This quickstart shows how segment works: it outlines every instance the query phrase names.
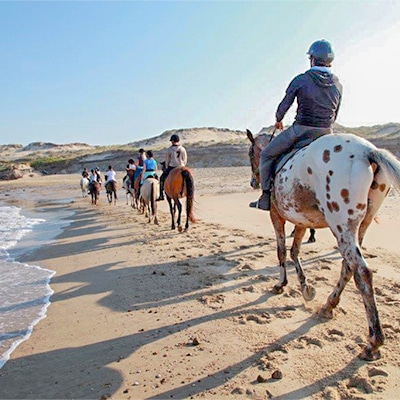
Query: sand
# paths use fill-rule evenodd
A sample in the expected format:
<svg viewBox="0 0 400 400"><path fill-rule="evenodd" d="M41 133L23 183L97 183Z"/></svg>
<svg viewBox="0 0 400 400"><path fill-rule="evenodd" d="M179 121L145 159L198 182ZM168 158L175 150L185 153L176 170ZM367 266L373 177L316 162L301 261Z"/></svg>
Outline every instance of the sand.
<svg viewBox="0 0 400 400"><path fill-rule="evenodd" d="M352 281L346 288L332 320L320 320L314 314L325 301L339 277L341 261L329 230L317 230L317 243L303 243L302 258L307 278L317 291L315 300L304 302L292 263L288 264L289 284L282 295L274 295L271 291L279 276L274 235L268 213L248 208L248 203L260 194L250 189L248 168L195 169L197 221L186 234L170 230L170 218L166 202L160 203L160 225L147 224L145 216L126 205L123 189L116 206L108 206L103 192L98 206L92 206L89 199L81 197L78 174L26 178L17 181L0 183L0 198L23 208L48 208L67 207L75 211L72 222L54 242L33 253L24 261L57 271L50 284L54 292L46 317L36 325L30 338L18 346L0 372L0 399L163 399L204 398L301 399L393 399L398 397L400 378L400 281L398 228L400 220L399 196L391 193L379 212L379 224L374 222L367 234L364 253L373 272L377 302L386 337L381 359L370 363L358 359L358 355L366 341L367 323L361 298ZM69 204L60 205L60 199L72 199Z"/></svg>

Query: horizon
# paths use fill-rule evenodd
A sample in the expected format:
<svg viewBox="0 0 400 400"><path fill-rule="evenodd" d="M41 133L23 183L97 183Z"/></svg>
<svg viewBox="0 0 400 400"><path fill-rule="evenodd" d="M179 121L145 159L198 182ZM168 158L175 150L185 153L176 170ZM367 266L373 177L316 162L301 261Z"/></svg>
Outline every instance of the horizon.
<svg viewBox="0 0 400 400"><path fill-rule="evenodd" d="M27 144L35 142L66 143L85 143L95 146L136 142L161 135L165 131L187 127L216 127L220 129L261 131L262 127L274 125L276 109L290 81L309 67L306 52L313 41L324 38L332 43L336 56L332 69L343 84L343 100L336 123L348 128L382 125L400 120L395 97L400 85L390 72L400 68L400 55L395 51L400 35L400 1L362 1L326 2L322 1L198 2L135 2L0 2L0 52L3 56L0 100L2 107L1 138L9 144ZM292 123L296 107L295 103L283 121L286 127Z"/></svg>
<svg viewBox="0 0 400 400"><path fill-rule="evenodd" d="M40 143L44 144L61 145L67 145L80 144L95 147L120 146L128 145L128 144L150 140L157 138L168 132L182 130L207 129L228 130L232 132L240 131L241 132L246 133L246 128L243 130L234 130L229 128L217 127L192 127L188 128L176 128L168 129L161 133L157 135L128 142L124 143L92 144L85 142L73 141L75 142L55 142L39 140L35 140L31 142L25 144L19 143L0 143L0 146L19 146L26 147L33 144ZM352 129L377 128L381 128L392 125L398 125L400 130L400 122L388 122L383 124L369 125L365 125L354 127L349 127L345 126L338 124L345 129ZM257 134L264 129L272 129L275 127L273 125L261 127L256 133ZM166 147L169 143L167 139Z"/></svg>

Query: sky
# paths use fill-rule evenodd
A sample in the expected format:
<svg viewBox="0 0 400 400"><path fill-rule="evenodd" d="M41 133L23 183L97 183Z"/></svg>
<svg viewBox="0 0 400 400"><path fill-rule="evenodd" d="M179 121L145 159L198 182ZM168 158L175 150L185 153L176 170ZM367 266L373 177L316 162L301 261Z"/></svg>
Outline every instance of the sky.
<svg viewBox="0 0 400 400"><path fill-rule="evenodd" d="M400 70L400 1L93 1L0 1L0 144L27 144L37 141L61 143L81 142L96 145L123 144L160 135L165 130L198 127L212 127L259 132L262 127L274 125L276 109L292 79L309 68L307 50L313 41L323 39L330 41L336 53L332 69L343 84L343 99L337 122L347 127L366 126L400 121L400 106L397 98L400 91L400 82L396 75ZM285 125L292 124L296 108L294 104L283 121Z"/></svg>

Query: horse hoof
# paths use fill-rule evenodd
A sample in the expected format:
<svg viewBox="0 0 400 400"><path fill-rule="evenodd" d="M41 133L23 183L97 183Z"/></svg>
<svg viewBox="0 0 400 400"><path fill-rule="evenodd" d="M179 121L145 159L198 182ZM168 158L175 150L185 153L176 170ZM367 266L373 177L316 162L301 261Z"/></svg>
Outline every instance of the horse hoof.
<svg viewBox="0 0 400 400"><path fill-rule="evenodd" d="M325 319L332 319L333 317L333 311L331 310L329 310L324 307L320 309L318 313L318 316Z"/></svg>
<svg viewBox="0 0 400 400"><path fill-rule="evenodd" d="M314 243L316 241L315 238L309 238L308 243Z"/></svg>
<svg viewBox="0 0 400 400"><path fill-rule="evenodd" d="M178 228L179 233L180 232L182 232L182 227L180 225Z"/></svg>
<svg viewBox="0 0 400 400"><path fill-rule="evenodd" d="M373 361L377 360L381 358L381 354L379 350L374 350L366 346L362 352L363 353L360 353L358 357L363 360L368 361Z"/></svg>
<svg viewBox="0 0 400 400"><path fill-rule="evenodd" d="M275 285L272 290L273 293L276 294L282 294L283 292L283 287L278 285Z"/></svg>
<svg viewBox="0 0 400 400"><path fill-rule="evenodd" d="M303 290L302 291L303 297L306 301L310 301L314 299L316 294L316 293L315 289L311 286L307 286L309 285L305 286Z"/></svg>

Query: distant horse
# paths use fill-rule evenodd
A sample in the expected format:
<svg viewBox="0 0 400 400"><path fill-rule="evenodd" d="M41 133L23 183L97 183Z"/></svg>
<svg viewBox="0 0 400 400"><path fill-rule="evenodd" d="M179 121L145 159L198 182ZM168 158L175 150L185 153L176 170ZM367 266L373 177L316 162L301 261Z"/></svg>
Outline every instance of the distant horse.
<svg viewBox="0 0 400 400"><path fill-rule="evenodd" d="M144 182L141 188L140 193L140 201L143 201L144 207L145 212L146 212L145 216L148 217L148 221L150 224L153 217L154 221L154 224L158 225L159 223L157 215L157 201L156 201L159 196L159 182L156 178L148 177Z"/></svg>
<svg viewBox="0 0 400 400"><path fill-rule="evenodd" d="M179 232L182 232L181 222L182 204L179 199L185 197L186 197L186 216L185 231L188 231L189 227L189 221L194 223L196 221L193 214L194 196L194 182L192 174L189 168L185 166L182 166L173 168L170 172L164 183L164 189L169 205L172 220L171 229L175 229L175 220L176 208L178 208L178 216L176 224L177 224Z"/></svg>
<svg viewBox="0 0 400 400"><path fill-rule="evenodd" d="M133 195L136 208L139 209L139 198L141 189L140 186L141 179L141 175L139 174L134 181L132 186L133 188Z"/></svg>
<svg viewBox="0 0 400 400"><path fill-rule="evenodd" d="M338 248L343 258L340 278L333 291L320 311L321 316L329 318L333 317L333 309L338 305L342 291L349 280L354 277L355 284L362 296L369 328L368 342L359 357L366 360L374 360L380 357L379 347L385 342L380 323L374 295L372 275L362 254L361 245L367 229L389 191L392 183L400 192L400 162L388 151L377 148L368 141L351 134L332 134L323 136L313 142L307 147L300 149L276 174L272 191L270 217L273 224L277 240L277 250L280 268L280 278L274 289L274 293L282 293L287 283L286 269L285 220L295 224L295 234L290 254L294 262L303 295L306 300L313 300L316 291L307 284L301 265L299 257L301 242L307 228L322 228L329 227L337 241ZM254 184L259 181L259 157L262 149L270 139L270 135L263 134L254 137L249 130L247 135L251 143L249 153Z"/></svg>
<svg viewBox="0 0 400 400"><path fill-rule="evenodd" d="M97 205L98 200L100 195L100 184L96 181L89 183L89 192L91 196L91 200L92 204Z"/></svg>
<svg viewBox="0 0 400 400"><path fill-rule="evenodd" d="M131 186L131 182L129 177L127 174L123 179L122 183L122 187L125 189L126 193L126 205L128 205L129 204L129 200L130 198L130 206L134 208L137 208L135 207L134 194L134 190Z"/></svg>
<svg viewBox="0 0 400 400"><path fill-rule="evenodd" d="M83 177L80 179L80 185L82 192L82 197L87 197L88 195L89 178Z"/></svg>
<svg viewBox="0 0 400 400"><path fill-rule="evenodd" d="M114 205L116 205L117 197L117 189L118 189L116 181L111 180L109 183L106 183L106 192L108 201L111 206L114 197Z"/></svg>

